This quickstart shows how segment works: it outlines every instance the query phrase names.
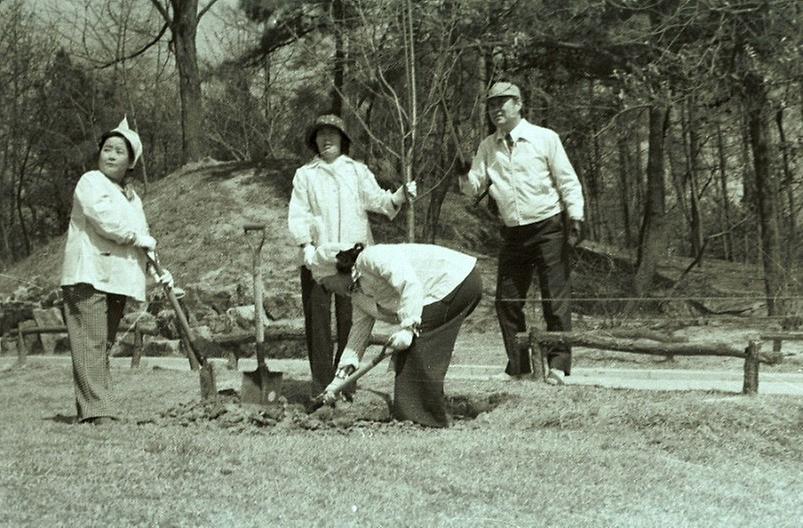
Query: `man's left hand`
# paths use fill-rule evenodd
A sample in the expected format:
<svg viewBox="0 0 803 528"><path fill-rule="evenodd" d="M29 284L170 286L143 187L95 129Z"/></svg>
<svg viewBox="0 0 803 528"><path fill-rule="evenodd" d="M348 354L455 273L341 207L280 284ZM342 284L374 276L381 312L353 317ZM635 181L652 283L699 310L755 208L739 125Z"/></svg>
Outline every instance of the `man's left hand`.
<svg viewBox="0 0 803 528"><path fill-rule="evenodd" d="M583 221L574 219L569 222L571 222L568 237L568 244L573 248L580 244L584 238L584 232Z"/></svg>

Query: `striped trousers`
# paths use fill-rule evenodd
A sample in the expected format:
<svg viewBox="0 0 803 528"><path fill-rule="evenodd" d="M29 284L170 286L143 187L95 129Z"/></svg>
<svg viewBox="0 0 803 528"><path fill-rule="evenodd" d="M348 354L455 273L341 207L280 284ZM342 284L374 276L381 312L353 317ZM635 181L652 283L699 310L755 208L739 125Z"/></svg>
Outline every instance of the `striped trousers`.
<svg viewBox="0 0 803 528"><path fill-rule="evenodd" d="M63 287L64 315L70 341L76 404L78 421L84 421L98 417L115 416L116 406L111 389L111 377L109 363L109 353L117 332L126 302L126 296L101 292L90 285L82 283Z"/></svg>

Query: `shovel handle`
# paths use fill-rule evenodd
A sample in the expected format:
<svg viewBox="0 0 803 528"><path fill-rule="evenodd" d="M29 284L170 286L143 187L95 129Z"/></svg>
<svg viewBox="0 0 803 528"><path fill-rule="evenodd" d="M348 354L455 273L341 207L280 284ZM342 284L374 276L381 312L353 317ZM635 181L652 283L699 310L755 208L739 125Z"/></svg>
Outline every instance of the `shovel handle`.
<svg viewBox="0 0 803 528"><path fill-rule="evenodd" d="M190 326L182 308L173 290L170 286L165 285L164 289L178 320L183 333L186 338L188 350L188 354L191 365L197 364L206 365L206 358L196 350L191 335ZM146 252L146 257L149 263L160 277L163 273L163 269L159 263L158 258L153 258L149 252Z"/></svg>

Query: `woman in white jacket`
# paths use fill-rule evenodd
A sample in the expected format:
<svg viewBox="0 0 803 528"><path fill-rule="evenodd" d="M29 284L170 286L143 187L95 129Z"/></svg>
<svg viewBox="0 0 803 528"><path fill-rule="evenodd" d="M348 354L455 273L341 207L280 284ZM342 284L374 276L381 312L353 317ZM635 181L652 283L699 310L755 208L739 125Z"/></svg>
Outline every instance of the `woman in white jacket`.
<svg viewBox="0 0 803 528"><path fill-rule="evenodd" d="M393 407L395 418L434 427L447 427L449 422L443 387L457 336L464 320L478 305L482 292L482 284L475 258L444 247L424 244L380 244L364 248L360 243L347 250L345 245L329 244L318 249L311 263L311 269L316 279L328 290L352 297L353 321L347 344L338 365L337 377L344 378L359 366L376 320L381 320L398 326L398 330L390 336L389 346L397 351L394 356L395 379Z"/></svg>
<svg viewBox="0 0 803 528"><path fill-rule="evenodd" d="M400 187L394 192L384 190L379 186L373 173L362 163L348 156L351 141L342 119L335 115L327 114L318 117L306 135L306 144L315 155L312 160L297 170L293 179L293 188L288 211L288 228L295 243L301 248L299 262L307 350L312 378L313 395L319 394L333 378L336 364L345 346L351 324L351 307L348 297L335 295L335 306L337 337L337 350L334 355L331 334L331 313L332 295L315 282L308 268L309 261L317 246L329 243L342 243L350 245L359 242L367 245L373 242L368 216L369 212L381 214L393 220L406 200L405 193L412 198L416 195L415 181Z"/></svg>
<svg viewBox="0 0 803 528"><path fill-rule="evenodd" d="M143 150L139 135L128 127L124 118L118 127L104 134L99 142L98 170L89 171L81 176L74 191L72 211L65 249L61 281L64 303L64 314L70 341L78 421L101 425L109 422L117 415L112 396L108 354L116 334L128 298L138 301L145 301L146 250L155 250L156 241L150 234L140 198L126 180L128 171L133 168ZM169 273L165 273L159 282L172 283Z"/></svg>

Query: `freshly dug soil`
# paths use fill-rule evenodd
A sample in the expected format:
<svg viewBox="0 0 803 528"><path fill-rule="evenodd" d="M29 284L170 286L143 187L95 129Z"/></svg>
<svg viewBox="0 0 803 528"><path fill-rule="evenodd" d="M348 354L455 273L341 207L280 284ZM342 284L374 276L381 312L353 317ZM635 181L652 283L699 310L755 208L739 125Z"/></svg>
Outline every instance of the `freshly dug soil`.
<svg viewBox="0 0 803 528"><path fill-rule="evenodd" d="M321 429L348 429L354 427L368 427L394 423L390 411L392 403L389 395L375 390L363 389L358 390L352 402L339 401L333 406L323 406L313 410L309 406L309 383L291 379L283 381L282 394L275 404L265 406L241 403L239 392L232 390L221 391L216 398L205 400L195 400L181 404L161 412L153 418L140 421L139 424L176 425L188 427L215 427L229 430L236 433L256 433L265 428L316 430ZM447 396L447 402L450 413L455 421L472 420L481 414L489 412L514 396L501 393L493 393L482 397L459 395ZM407 426L418 427L407 422Z"/></svg>

